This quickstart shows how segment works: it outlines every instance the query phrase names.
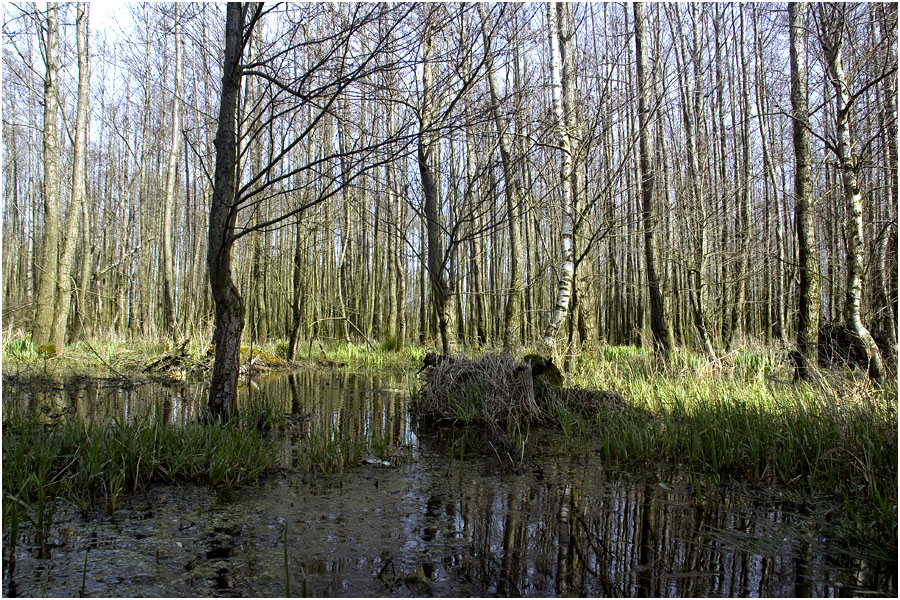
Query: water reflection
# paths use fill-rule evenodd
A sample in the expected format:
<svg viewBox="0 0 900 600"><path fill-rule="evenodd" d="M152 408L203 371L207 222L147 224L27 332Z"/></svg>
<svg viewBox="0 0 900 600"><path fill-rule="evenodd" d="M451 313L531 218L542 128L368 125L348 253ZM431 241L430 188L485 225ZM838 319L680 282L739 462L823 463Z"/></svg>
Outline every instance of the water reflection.
<svg viewBox="0 0 900 600"><path fill-rule="evenodd" d="M371 375L323 369L262 377L240 388L237 400L239 410L251 403L264 402L278 412L297 417L308 417L312 430L333 432L339 437L349 438L370 437L375 434L387 437L398 443L407 443L411 441L406 406L409 384L403 373L383 373L375 387ZM17 385L5 380L3 391L3 410L19 410L35 415L44 423L51 424L62 418L72 418L100 423L117 422L128 423L140 418L180 425L196 421L204 415L208 397L208 385L179 383L161 384L149 381L136 385L114 380L73 379L58 385L48 385L44 382L33 385Z"/></svg>
<svg viewBox="0 0 900 600"><path fill-rule="evenodd" d="M537 482L534 474L504 478L473 477L458 487L457 501L445 504L446 513L435 520L451 528L450 535L467 540L470 553L460 555L466 577L483 582L485 593L518 596L832 596L872 589L893 590L897 584L891 575L878 575L872 568L842 554L840 549L817 534L812 521L741 496L741 490L719 490L714 498L698 501L690 483L611 480L595 465L545 473Z"/></svg>
<svg viewBox="0 0 900 600"><path fill-rule="evenodd" d="M124 384L120 381L78 378L66 381L57 385L48 385L42 382L20 385L4 381L3 390L3 411L19 410L35 416L46 424L52 424L63 418L70 418L101 423L115 422L130 423L137 419L149 419L166 423L181 424L197 420L202 414L208 398L206 385L177 383L166 385L149 382L134 384Z"/></svg>
<svg viewBox="0 0 900 600"><path fill-rule="evenodd" d="M824 539L814 516L753 489L737 487L703 488L677 472L664 471L637 475L608 471L597 460L552 456L535 459L527 470L514 470L490 457L470 457L448 469L448 448L432 443L416 446L412 461L399 467L359 466L340 475L315 477L290 474L226 493L195 486L159 487L137 495L110 519L87 520L63 506L56 523L58 542L49 561L25 551L18 556L15 586L4 577L4 594L70 596L86 557L85 590L88 595L145 596L283 596L285 554L294 594L341 596L475 595L528 596L769 596L896 595L895 569L864 560L839 541ZM406 411L404 376L379 378L320 370L260 382L256 397L301 420L301 431L329 431L336 436L382 436L401 446L416 442ZM79 391L21 397L49 415L72 409L82 418L122 418L159 407L153 416L179 424L196 417L206 400L203 388L100 390L87 386Z"/></svg>

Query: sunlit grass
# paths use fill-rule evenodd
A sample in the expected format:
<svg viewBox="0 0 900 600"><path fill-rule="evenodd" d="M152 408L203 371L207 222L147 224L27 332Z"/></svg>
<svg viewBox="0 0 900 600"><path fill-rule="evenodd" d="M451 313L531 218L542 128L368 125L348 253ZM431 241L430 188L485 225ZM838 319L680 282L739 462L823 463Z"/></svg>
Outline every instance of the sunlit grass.
<svg viewBox="0 0 900 600"><path fill-rule="evenodd" d="M851 520L845 524L861 541L877 540L883 548L897 547L897 381L881 387L872 386L862 375L829 372L813 383L792 382L788 366L771 350L737 352L715 361L678 350L666 368L656 365L649 352L600 352L594 361L581 360L569 379L577 385L618 391L626 398L631 410L595 419L592 428L596 447L606 461L655 463L661 460L679 464L706 475L753 483L777 483L805 493L810 497L830 497L843 503Z"/></svg>
<svg viewBox="0 0 900 600"><path fill-rule="evenodd" d="M158 483L194 482L219 487L229 487L253 482L277 466L271 431L279 417L261 406L247 408L242 418L225 423L215 422L174 425L155 420L146 415L131 422L98 423L76 419L65 419L53 426L44 426L36 416L17 411L5 411L3 426L3 520L14 530L21 523L29 523L41 546L52 521L58 499L65 499L86 512L90 507L105 506L111 511L117 510L126 495Z"/></svg>

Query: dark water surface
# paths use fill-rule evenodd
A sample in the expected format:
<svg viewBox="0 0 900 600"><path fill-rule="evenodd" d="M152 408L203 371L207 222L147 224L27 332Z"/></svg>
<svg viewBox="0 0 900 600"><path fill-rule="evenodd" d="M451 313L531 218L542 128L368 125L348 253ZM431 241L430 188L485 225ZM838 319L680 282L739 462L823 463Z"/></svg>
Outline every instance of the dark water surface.
<svg viewBox="0 0 900 600"><path fill-rule="evenodd" d="M607 468L596 459L571 457L551 450L561 445L551 434L535 442L548 450L517 469L492 457L467 456L451 463L449 447L423 432L417 438L405 409L410 382L405 375L367 375L324 371L299 373L267 380L255 391L285 411L341 436L386 438L404 461L358 465L334 475L287 474L270 477L258 485L224 492L201 486L158 486L134 496L115 514L87 519L63 503L56 514L51 559L38 559L22 531L12 580L9 576L8 533L4 528L3 595L72 596L83 590L89 596L285 596L288 577L291 595L332 596L810 596L861 595L896 596L896 578L858 550L824 536L816 515L805 514L770 490L734 485L708 486L667 467L633 474ZM50 423L64 415L105 421L147 414L179 424L198 417L206 397L202 386L163 387L149 384L129 390L87 383L45 393L4 387L4 408L16 403L38 409ZM287 468L294 461L296 450L288 442L280 459Z"/></svg>

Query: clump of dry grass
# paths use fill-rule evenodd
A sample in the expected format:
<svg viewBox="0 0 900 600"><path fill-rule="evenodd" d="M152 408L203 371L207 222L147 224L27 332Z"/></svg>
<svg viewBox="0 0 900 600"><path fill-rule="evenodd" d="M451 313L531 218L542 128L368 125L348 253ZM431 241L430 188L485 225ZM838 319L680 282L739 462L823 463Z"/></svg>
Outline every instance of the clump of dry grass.
<svg viewBox="0 0 900 600"><path fill-rule="evenodd" d="M423 385L412 400L412 412L422 421L438 425L460 425L481 427L488 431L492 439L507 446L518 447L528 427L541 424L552 424L562 408L592 416L604 410L625 411L626 404L624 398L615 392L557 387L544 379L541 369L533 369L534 363L516 361L509 353L487 354L475 360L465 358L427 355L423 372Z"/></svg>
<svg viewBox="0 0 900 600"><path fill-rule="evenodd" d="M536 402L530 366L516 361L508 354L489 354L477 360L463 358L435 357L422 376L424 385L415 399L414 410L420 418L435 421L462 421L468 423L498 424L508 422L511 418L540 421L544 414Z"/></svg>

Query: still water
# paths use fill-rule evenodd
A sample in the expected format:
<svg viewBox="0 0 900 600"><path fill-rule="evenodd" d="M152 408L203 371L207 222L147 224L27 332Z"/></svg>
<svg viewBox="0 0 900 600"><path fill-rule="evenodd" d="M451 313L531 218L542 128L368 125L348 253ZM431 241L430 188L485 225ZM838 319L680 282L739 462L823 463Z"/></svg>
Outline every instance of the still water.
<svg viewBox="0 0 900 600"><path fill-rule="evenodd" d="M51 559L37 559L22 532L13 579L8 576L8 532L4 529L4 596L73 596L82 592L91 596L280 596L291 595L324 596L896 596L896 573L840 541L825 539L816 515L806 514L775 491L736 485L710 486L667 466L630 473L609 468L597 460L551 451L561 445L550 435L536 442L549 450L516 469L492 456L469 456L451 462L449 446L425 432L418 436L405 410L411 381L403 374L359 374L319 370L262 380L253 392L309 425L342 436L386 438L405 460L390 464L362 464L333 475L308 475L289 470L296 453L288 442L281 458L285 471L251 486L223 492L200 486L158 486L134 496L116 513L85 518L63 503L55 518ZM48 422L61 418L124 421L146 414L178 424L197 418L207 397L203 386L162 387L151 383L127 389L94 381L47 391L3 388L5 408L14 403L38 410Z"/></svg>

